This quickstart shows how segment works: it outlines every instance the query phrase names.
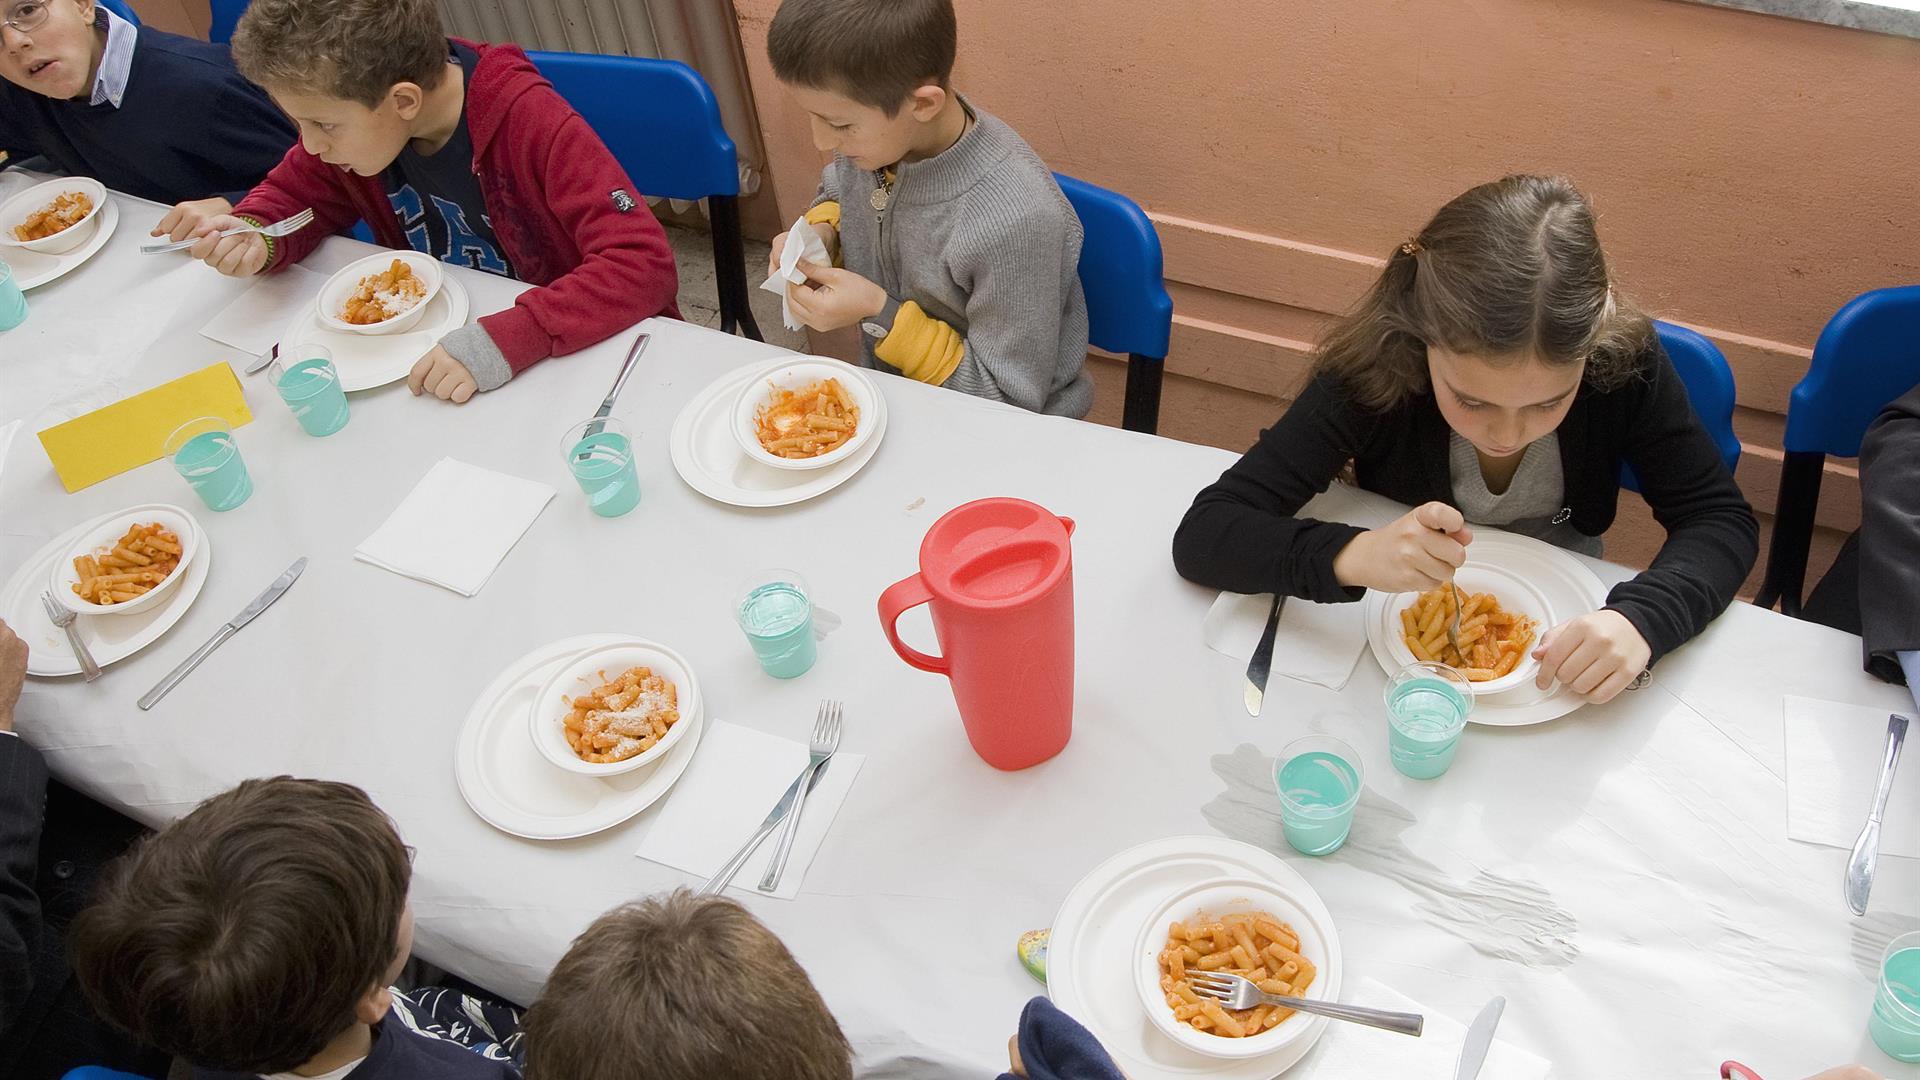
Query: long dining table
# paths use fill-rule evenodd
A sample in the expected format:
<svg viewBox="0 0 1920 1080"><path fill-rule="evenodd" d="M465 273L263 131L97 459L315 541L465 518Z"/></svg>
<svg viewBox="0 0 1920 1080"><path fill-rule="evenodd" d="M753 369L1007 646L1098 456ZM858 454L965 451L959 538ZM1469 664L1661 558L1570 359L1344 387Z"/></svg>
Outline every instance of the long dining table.
<svg viewBox="0 0 1920 1080"><path fill-rule="evenodd" d="M634 855L641 818L582 839L539 843L498 832L468 808L456 786L452 748L474 698L504 666L547 641L607 630L669 642L697 668L712 718L804 740L821 697L845 702L845 748L868 758L793 902L731 890L786 941L844 1025L864 1077L977 1077L999 1071L1022 1003L1043 990L1014 957L1020 933L1048 926L1073 883L1114 852L1160 837L1226 834L1283 856L1323 898L1340 930L1348 986L1368 976L1464 1023L1494 993L1510 1000L1499 1037L1551 1060L1555 1077L1708 1077L1731 1056L1778 1080L1855 1059L1895 1077L1920 1076L1877 1052L1864 1033L1879 951L1895 933L1920 925L1920 861L1883 857L1869 917L1853 918L1840 897L1846 851L1787 839L1782 697L1795 694L1895 710L1912 702L1860 673L1859 639L1740 603L1657 668L1648 687L1535 727L1469 729L1455 765L1437 781L1408 780L1388 766L1380 665L1365 654L1340 692L1275 675L1259 719L1241 707L1242 663L1207 648L1200 625L1216 594L1177 577L1169 540L1192 495L1235 459L1232 452L1014 409L879 374L891 418L878 454L844 487L785 509L740 509L696 494L670 464L666 435L682 405L728 370L781 355L779 348L664 318L643 324L654 340L614 413L635 432L642 503L624 518L594 517L564 466L558 439L606 393L632 334L544 362L460 408L391 386L352 395L348 428L325 440L304 436L261 375L240 377L254 420L236 434L258 490L236 511L205 513L164 460L67 494L33 435L40 428L213 363L252 359L197 332L249 286L185 259L137 252L162 207L117 195L122 224L91 262L30 294L29 321L0 337L0 422L25 421L0 465L0 579L63 530L119 507L163 500L193 507L216 553L203 593L169 633L97 680L30 679L17 723L63 781L155 828L244 778L285 773L350 781L367 789L417 850L412 890L419 956L513 1000L529 1002L574 935L612 905L697 881ZM883 587L915 571L919 539L946 509L983 496L1019 496L1075 519L1076 693L1073 738L1060 756L1023 772L997 772L970 751L946 681L902 664L883 637L873 606ZM436 460L447 457L552 485L559 492L480 592L471 599L355 561L354 552ZM1295 855L1280 836L1269 759L1287 741L1314 730L1341 735L1366 757L1368 787L1347 847L1321 859ZM761 675L728 604L739 574L768 564L795 567L845 624L822 642L817 666L791 682ZM300 583L149 712L134 702L299 555L311 561ZM455 269L479 315L511 305L520 284ZM324 272L367 253L365 244L332 237L308 261ZM1345 503L1362 524L1386 520L1397 508L1357 492ZM925 615L902 623L909 641L935 648ZM1289 1076L1339 1080L1310 1054ZM1592 561L1608 583L1632 571ZM0 173L0 195L26 178Z"/></svg>

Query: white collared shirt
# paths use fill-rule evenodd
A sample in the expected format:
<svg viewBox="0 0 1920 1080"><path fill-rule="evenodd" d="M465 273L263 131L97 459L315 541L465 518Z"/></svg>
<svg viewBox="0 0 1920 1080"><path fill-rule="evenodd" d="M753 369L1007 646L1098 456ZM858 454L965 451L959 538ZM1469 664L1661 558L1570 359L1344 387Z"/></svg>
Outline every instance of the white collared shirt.
<svg viewBox="0 0 1920 1080"><path fill-rule="evenodd" d="M109 103L116 108L120 106L129 80L138 28L102 5L96 5L97 13L96 26L105 25L107 39L91 93L90 104L96 106Z"/></svg>

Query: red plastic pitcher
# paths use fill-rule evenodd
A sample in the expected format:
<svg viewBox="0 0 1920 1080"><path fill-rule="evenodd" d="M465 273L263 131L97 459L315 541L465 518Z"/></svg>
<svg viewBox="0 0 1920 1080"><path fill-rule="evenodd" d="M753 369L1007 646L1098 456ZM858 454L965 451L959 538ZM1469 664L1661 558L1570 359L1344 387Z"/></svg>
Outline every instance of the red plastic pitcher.
<svg viewBox="0 0 1920 1080"><path fill-rule="evenodd" d="M1028 501L1012 498L992 498L967 503L943 515L926 534L920 548L920 572L887 588L878 599L879 616L890 644L909 665L948 677L968 736L976 752L996 769L1018 770L1043 762L1064 748L1071 734L1074 673L1074 617L1070 537L1075 523ZM895 623L906 610L927 603L943 656L929 656L902 643Z"/></svg>

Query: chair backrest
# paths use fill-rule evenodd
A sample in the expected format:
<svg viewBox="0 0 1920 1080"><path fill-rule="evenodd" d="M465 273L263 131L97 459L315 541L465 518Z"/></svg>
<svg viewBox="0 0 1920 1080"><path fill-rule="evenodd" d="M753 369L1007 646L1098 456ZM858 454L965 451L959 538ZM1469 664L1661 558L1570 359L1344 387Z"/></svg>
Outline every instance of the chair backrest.
<svg viewBox="0 0 1920 1080"><path fill-rule="evenodd" d="M1055 178L1082 222L1084 237L1078 268L1089 311L1091 344L1112 352L1164 359L1168 352L1172 318L1172 301L1165 287L1161 244L1152 222L1132 199L1057 172Z"/></svg>
<svg viewBox="0 0 1920 1080"><path fill-rule="evenodd" d="M735 196L740 191L736 150L722 123L718 104L707 82L692 68L676 61L605 55L534 51L528 54L540 71L601 138L638 188L646 196L696 200L712 196Z"/></svg>
<svg viewBox="0 0 1920 1080"><path fill-rule="evenodd" d="M144 1077L100 1066L88 1066L75 1067L64 1074L61 1080L147 1080Z"/></svg>
<svg viewBox="0 0 1920 1080"><path fill-rule="evenodd" d="M241 16L247 8L249 0L210 0L211 20L209 30L209 38L211 42L223 44L230 42L234 30Z"/></svg>
<svg viewBox="0 0 1920 1080"><path fill-rule="evenodd" d="M1692 409L1712 438L1730 473L1736 468L1741 452L1741 445L1732 427L1736 390L1730 366L1724 355L1709 339L1695 331L1676 324L1656 320L1654 325L1662 345L1686 389ZM1637 478L1624 461L1621 466L1621 484L1636 492L1640 490Z"/></svg>
<svg viewBox="0 0 1920 1080"><path fill-rule="evenodd" d="M142 25L137 14L125 0L95 0L119 17L137 27Z"/></svg>
<svg viewBox="0 0 1920 1080"><path fill-rule="evenodd" d="M1791 393L1783 444L1786 451L1822 453L1842 457L1857 457L1866 430L1885 406L1920 382L1920 285L1873 290L1848 302L1829 320L1816 343L1809 370Z"/></svg>

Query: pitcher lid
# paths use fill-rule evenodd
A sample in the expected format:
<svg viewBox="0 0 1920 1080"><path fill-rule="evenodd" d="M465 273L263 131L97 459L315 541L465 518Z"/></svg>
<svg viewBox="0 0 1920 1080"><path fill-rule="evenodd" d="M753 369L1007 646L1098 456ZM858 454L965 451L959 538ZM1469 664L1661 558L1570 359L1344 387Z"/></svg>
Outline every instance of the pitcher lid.
<svg viewBox="0 0 1920 1080"><path fill-rule="evenodd" d="M1018 498L1000 497L968 502L946 513L929 529L920 548L921 575L932 592L946 599L978 607L1012 606L1049 591L1063 578L1071 564L1070 529L1068 522L1039 505Z"/></svg>

